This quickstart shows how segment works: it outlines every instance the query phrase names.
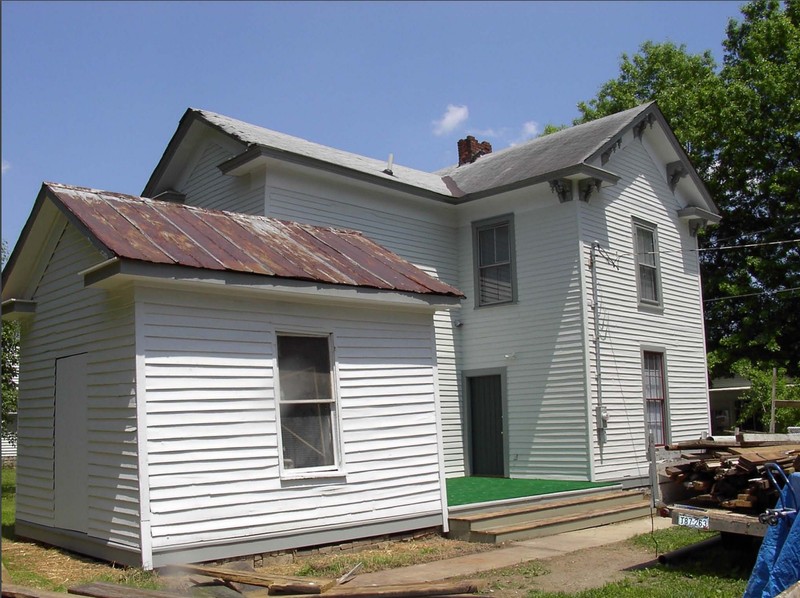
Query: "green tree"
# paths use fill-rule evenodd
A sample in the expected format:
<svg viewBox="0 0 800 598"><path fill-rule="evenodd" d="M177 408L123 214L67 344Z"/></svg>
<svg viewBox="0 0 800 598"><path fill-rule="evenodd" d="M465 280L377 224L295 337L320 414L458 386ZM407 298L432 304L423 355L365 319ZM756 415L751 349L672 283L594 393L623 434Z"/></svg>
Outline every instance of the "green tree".
<svg viewBox="0 0 800 598"><path fill-rule="evenodd" d="M800 5L798 1L756 0L742 7L743 20L730 20L725 40L723 65L719 69L709 52L697 55L688 54L684 46L646 42L633 57L622 55L619 77L603 84L596 98L578 105L583 116L575 122L585 122L655 99L722 212L723 222L704 233L701 261L710 367L714 376L728 374L739 360L784 366L790 375L800 375L800 302L794 289L800 286L800 246L795 240L800 238ZM750 246L739 250L721 250L731 246Z"/></svg>
<svg viewBox="0 0 800 598"><path fill-rule="evenodd" d="M558 125L551 123L547 123L543 129L539 137L543 137L560 131L568 128L568 125Z"/></svg>
<svg viewBox="0 0 800 598"><path fill-rule="evenodd" d="M750 381L751 387L742 393L743 407L739 414L738 423L743 424L754 419L762 424L764 430L769 430L771 415L771 409L773 374L771 367L756 367L747 360L742 360L732 365L732 369L734 373ZM800 406L800 386L790 385L786 375L786 368L778 368L776 382L776 400L796 400ZM788 408L778 408L775 412L775 433L786 433L788 426L800 426L800 409Z"/></svg>
<svg viewBox="0 0 800 598"><path fill-rule="evenodd" d="M2 362L0 371L2 380L2 386L1 390L2 396L2 424L0 433L5 438L15 441L15 437L11 434L11 424L9 415L17 411L17 384L19 349L19 332L18 323L2 321ZM5 241L2 241L2 262L4 265L7 257L7 247Z"/></svg>
<svg viewBox="0 0 800 598"><path fill-rule="evenodd" d="M714 138L706 133L718 128L718 106L722 103L723 91L717 71L717 65L710 51L699 54L688 54L685 45L677 45L671 42L659 43L648 41L641 45L638 53L632 56L622 53L619 76L603 84L595 98L577 105L582 115L574 124L587 122L655 100L681 142L698 171L705 172L710 169L717 149Z"/></svg>
<svg viewBox="0 0 800 598"><path fill-rule="evenodd" d="M800 294L791 290L800 287L800 246L796 240L800 238L800 4L758 0L743 7L744 20L728 23L724 62L720 75L726 99L721 108L718 151L709 185L723 213L723 221L708 233L705 243L711 248L734 245L758 245L744 251L710 251L703 254L703 268L707 337L718 368L715 373L724 372L741 359L785 367L791 375L798 376L800 360Z"/></svg>

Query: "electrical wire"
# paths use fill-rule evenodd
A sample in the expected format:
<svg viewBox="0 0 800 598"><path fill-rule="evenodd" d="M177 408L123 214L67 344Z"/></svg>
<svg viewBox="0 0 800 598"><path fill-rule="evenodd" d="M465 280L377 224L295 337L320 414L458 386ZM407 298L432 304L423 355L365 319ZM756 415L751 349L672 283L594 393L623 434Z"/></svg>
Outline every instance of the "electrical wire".
<svg viewBox="0 0 800 598"><path fill-rule="evenodd" d="M800 290L800 286L787 289L780 289L772 291L766 291L722 297L707 299L703 299L704 303L708 303L733 299L757 296L776 294L795 291Z"/></svg>

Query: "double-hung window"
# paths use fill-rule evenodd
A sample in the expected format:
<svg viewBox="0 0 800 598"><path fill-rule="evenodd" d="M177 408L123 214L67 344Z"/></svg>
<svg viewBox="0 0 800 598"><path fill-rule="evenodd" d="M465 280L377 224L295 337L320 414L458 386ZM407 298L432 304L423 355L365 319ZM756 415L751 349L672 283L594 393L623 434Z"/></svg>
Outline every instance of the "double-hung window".
<svg viewBox="0 0 800 598"><path fill-rule="evenodd" d="M656 226L634 219L634 239L637 273L638 299L641 304L657 306L662 305L662 298L659 265L657 231Z"/></svg>
<svg viewBox="0 0 800 598"><path fill-rule="evenodd" d="M280 419L283 466L285 470L329 470L336 467L336 404L331 362L330 340L328 336L310 336L279 334L277 338Z"/></svg>
<svg viewBox="0 0 800 598"><path fill-rule="evenodd" d="M643 387L645 403L645 421L647 433L652 436L655 445L666 445L665 405L666 401L666 387L664 373L664 354L659 352L643 351Z"/></svg>
<svg viewBox="0 0 800 598"><path fill-rule="evenodd" d="M509 215L473 224L474 250L477 306L483 306L515 302L514 242L513 217Z"/></svg>

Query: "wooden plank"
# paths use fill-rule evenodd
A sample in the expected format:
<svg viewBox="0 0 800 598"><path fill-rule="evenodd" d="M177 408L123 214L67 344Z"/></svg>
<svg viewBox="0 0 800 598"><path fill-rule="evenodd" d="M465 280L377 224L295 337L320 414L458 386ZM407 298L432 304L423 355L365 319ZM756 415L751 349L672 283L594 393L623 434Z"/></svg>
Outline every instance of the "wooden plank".
<svg viewBox="0 0 800 598"><path fill-rule="evenodd" d="M800 408L800 400L777 400L773 403L775 403L776 408Z"/></svg>
<svg viewBox="0 0 800 598"><path fill-rule="evenodd" d="M104 582L96 582L92 583L68 588L68 593L75 595L89 596L95 598L185 598L185 595L168 592L142 589ZM5 596L5 587L2 594ZM64 594L59 594L62 598Z"/></svg>
<svg viewBox="0 0 800 598"><path fill-rule="evenodd" d="M479 590L476 582L468 580L460 582L426 582L389 585L377 585L373 584L362 586L338 585L324 592L323 596L359 597L364 596L373 596L385 598L395 597L400 598L412 598L418 596L441 596L472 595ZM243 593L244 598L267 598L274 595L282 595L273 592L271 588L267 590L256 590ZM293 594L282 594L287 597ZM295 597L302 594L294 594Z"/></svg>
<svg viewBox="0 0 800 598"><path fill-rule="evenodd" d="M800 442L800 434L779 434L757 433L740 433L737 438L742 446L765 446L783 444L790 444Z"/></svg>
<svg viewBox="0 0 800 598"><path fill-rule="evenodd" d="M785 444L780 446L764 447L742 448L730 449L739 455L739 464L748 468L770 462L792 462L800 452L800 444Z"/></svg>
<svg viewBox="0 0 800 598"><path fill-rule="evenodd" d="M64 594L50 591L31 588L10 583L4 580L3 579L2 588L2 598L64 598Z"/></svg>
<svg viewBox="0 0 800 598"><path fill-rule="evenodd" d="M469 580L461 582L429 582L409 584L392 585L346 586L337 586L325 592L325 596L360 597L374 596L380 598L412 598L422 596L446 596L456 594L472 594L478 591L478 584Z"/></svg>
<svg viewBox="0 0 800 598"><path fill-rule="evenodd" d="M187 565L170 566L170 570L189 572L224 580L258 586L269 587L275 584L296 584L297 588L306 588L305 594L318 594L330 588L335 584L335 580L299 577L235 570L226 568L187 564Z"/></svg>

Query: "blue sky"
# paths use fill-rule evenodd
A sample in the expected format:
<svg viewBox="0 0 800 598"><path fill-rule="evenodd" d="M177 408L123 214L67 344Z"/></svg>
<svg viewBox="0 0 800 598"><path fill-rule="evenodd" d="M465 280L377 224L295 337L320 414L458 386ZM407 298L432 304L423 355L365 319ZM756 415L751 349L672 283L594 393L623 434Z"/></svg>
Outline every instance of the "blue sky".
<svg viewBox="0 0 800 598"><path fill-rule="evenodd" d="M456 162L456 140L468 134L490 141L496 150L536 135L546 123L567 124L578 116L577 102L591 99L606 80L617 76L621 53L633 54L645 40L683 42L691 52L711 51L720 63L727 20L740 17L741 2L351 2L54 2L2 1L2 237L13 248L44 180L134 194L140 193L187 107L203 108L323 144L380 159L392 153L397 164L433 171Z"/></svg>

